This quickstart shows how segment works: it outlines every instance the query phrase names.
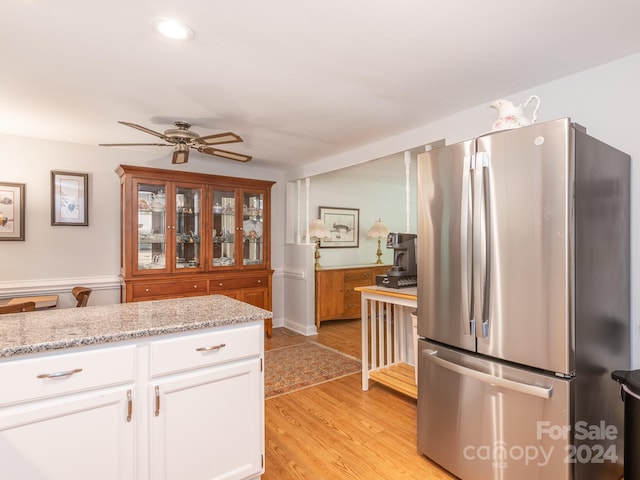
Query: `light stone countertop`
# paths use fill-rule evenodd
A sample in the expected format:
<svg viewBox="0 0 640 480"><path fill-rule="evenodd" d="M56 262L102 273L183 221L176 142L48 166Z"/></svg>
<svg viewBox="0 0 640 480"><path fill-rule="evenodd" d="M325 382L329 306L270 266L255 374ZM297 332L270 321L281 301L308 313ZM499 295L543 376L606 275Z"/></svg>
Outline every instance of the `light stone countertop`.
<svg viewBox="0 0 640 480"><path fill-rule="evenodd" d="M272 312L220 295L207 295L194 297L118 304L44 310L40 311L0 315L0 358L89 345L101 344L214 327L238 324L272 318Z"/></svg>

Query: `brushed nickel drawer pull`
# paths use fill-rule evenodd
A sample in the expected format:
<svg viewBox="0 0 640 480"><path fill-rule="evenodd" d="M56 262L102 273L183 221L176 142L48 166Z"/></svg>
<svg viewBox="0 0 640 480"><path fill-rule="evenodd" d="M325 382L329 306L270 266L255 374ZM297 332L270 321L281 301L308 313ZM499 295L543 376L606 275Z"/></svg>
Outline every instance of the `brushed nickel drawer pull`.
<svg viewBox="0 0 640 480"><path fill-rule="evenodd" d="M127 392L127 419L126 417L127 422L131 422L132 418L132 392L130 388Z"/></svg>
<svg viewBox="0 0 640 480"><path fill-rule="evenodd" d="M201 352L217 351L226 346L226 344L222 343L222 344L204 347L202 347L196 348L196 351Z"/></svg>
<svg viewBox="0 0 640 480"><path fill-rule="evenodd" d="M39 379L50 379L63 378L68 377L76 373L82 372L83 368L77 368L71 370L52 373L45 373L37 375L38 380Z"/></svg>
<svg viewBox="0 0 640 480"><path fill-rule="evenodd" d="M159 416L160 412L160 403L159 386L155 386L155 413L154 413L156 417Z"/></svg>

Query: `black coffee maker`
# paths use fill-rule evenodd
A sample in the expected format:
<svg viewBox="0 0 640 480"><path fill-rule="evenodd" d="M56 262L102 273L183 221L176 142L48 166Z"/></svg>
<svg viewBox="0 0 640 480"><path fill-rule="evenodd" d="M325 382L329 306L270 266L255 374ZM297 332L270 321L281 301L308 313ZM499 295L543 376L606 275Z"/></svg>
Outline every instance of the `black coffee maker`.
<svg viewBox="0 0 640 480"><path fill-rule="evenodd" d="M376 278L376 285L381 286L395 288L412 287L417 285L416 241L418 235L409 233L389 233L387 237L387 248L394 248L394 263L392 268L388 271L386 275L378 275Z"/></svg>

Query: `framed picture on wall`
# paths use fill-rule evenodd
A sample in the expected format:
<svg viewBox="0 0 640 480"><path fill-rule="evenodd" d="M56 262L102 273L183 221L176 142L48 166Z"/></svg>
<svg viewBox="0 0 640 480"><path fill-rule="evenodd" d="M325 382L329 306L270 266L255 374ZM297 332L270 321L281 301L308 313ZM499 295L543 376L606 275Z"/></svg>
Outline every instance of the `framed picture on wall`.
<svg viewBox="0 0 640 480"><path fill-rule="evenodd" d="M58 226L62 225L81 226L88 226L89 222L88 213L88 174L57 171L51 171L51 225Z"/></svg>
<svg viewBox="0 0 640 480"><path fill-rule="evenodd" d="M0 240L5 241L25 241L25 184L17 183L0 182Z"/></svg>
<svg viewBox="0 0 640 480"><path fill-rule="evenodd" d="M320 248L346 248L359 246L359 209L334 207L325 207L321 206L319 209L319 217L323 222L331 234L330 238L320 240Z"/></svg>

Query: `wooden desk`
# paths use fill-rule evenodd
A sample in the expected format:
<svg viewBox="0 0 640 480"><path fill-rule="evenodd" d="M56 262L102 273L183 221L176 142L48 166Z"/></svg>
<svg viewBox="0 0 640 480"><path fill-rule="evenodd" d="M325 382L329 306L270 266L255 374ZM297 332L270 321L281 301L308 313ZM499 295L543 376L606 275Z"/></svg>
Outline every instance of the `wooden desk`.
<svg viewBox="0 0 640 480"><path fill-rule="evenodd" d="M0 305L12 305L25 302L35 302L35 309L41 309L55 307L57 304L58 299L58 295L46 295L44 296L37 296L17 297L6 299L0 299Z"/></svg>
<svg viewBox="0 0 640 480"><path fill-rule="evenodd" d="M369 387L369 378L403 393L413 398L417 398L417 387L415 379L415 367L408 362L415 363L413 359L409 360L409 351L413 351L415 344L410 350L408 342L413 342L413 333L411 315L417 308L417 287L398 289L371 286L355 288L361 293L362 367L362 388L365 392Z"/></svg>
<svg viewBox="0 0 640 480"><path fill-rule="evenodd" d="M363 287L376 283L376 275L386 274L392 265L369 264L371 265L327 267L315 271L315 320L317 329L319 329L321 322L329 320L354 319L359 317L361 299L357 287Z"/></svg>

